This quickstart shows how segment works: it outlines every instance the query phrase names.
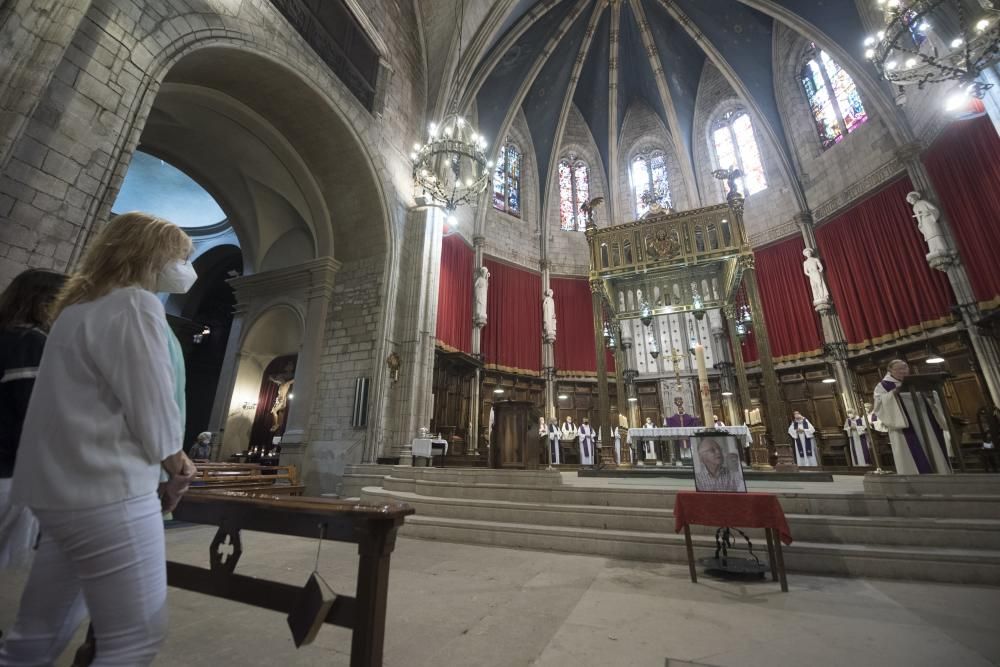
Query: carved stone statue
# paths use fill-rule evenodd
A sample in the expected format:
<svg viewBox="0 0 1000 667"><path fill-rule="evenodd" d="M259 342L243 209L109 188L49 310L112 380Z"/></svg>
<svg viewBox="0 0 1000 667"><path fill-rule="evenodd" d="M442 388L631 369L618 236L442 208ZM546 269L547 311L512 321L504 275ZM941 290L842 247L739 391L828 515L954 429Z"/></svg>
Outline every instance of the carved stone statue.
<svg viewBox="0 0 1000 667"><path fill-rule="evenodd" d="M487 321L487 301L488 285L490 274L486 266L481 266L476 273L474 285L473 324L477 327L482 327L486 325Z"/></svg>
<svg viewBox="0 0 1000 667"><path fill-rule="evenodd" d="M556 330L557 324L553 294L553 290L551 288L544 290L544 295L542 303L543 317L543 338L545 342L552 342L556 340Z"/></svg>
<svg viewBox="0 0 1000 667"><path fill-rule="evenodd" d="M926 259L930 260L949 254L948 246L939 223L940 212L934 205L922 198L920 192L914 191L906 195L906 200L912 207L919 231L921 232L928 246L929 252Z"/></svg>
<svg viewBox="0 0 1000 667"><path fill-rule="evenodd" d="M806 258L803 263L803 270L806 276L809 278L814 304L828 303L830 300L830 295L824 282L822 276L824 268L820 260L813 256L814 250L808 247L803 250L803 254Z"/></svg>

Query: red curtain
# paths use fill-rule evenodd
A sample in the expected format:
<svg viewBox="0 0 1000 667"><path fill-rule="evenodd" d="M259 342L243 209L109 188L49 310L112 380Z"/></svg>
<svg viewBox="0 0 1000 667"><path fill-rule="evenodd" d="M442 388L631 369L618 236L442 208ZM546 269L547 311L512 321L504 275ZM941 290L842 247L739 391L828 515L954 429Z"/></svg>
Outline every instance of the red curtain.
<svg viewBox="0 0 1000 667"><path fill-rule="evenodd" d="M976 298L987 307L1000 306L1000 271L997 267L997 250L1000 246L1000 137L987 115L952 123L938 138L923 157L944 210L950 222Z"/></svg>
<svg viewBox="0 0 1000 667"><path fill-rule="evenodd" d="M484 264L490 272L487 300L487 323L482 332L482 351L486 367L517 373L538 374L541 370L541 276L536 273L509 265L490 258L484 258Z"/></svg>
<svg viewBox="0 0 1000 667"><path fill-rule="evenodd" d="M472 307L474 252L458 233L443 238L442 243L436 330L437 344L446 349L471 353Z"/></svg>
<svg viewBox="0 0 1000 667"><path fill-rule="evenodd" d="M952 295L945 274L930 268L925 261L926 246L911 217L912 211L904 197L912 189L908 177L893 183L815 230L829 288L840 316L848 343L855 348L885 341L943 323L949 316Z"/></svg>
<svg viewBox="0 0 1000 667"><path fill-rule="evenodd" d="M822 352L823 341L818 316L812 306L812 297L807 278L802 270L804 242L799 235L755 251L757 280L760 293L772 356L775 361L794 360L817 355Z"/></svg>
<svg viewBox="0 0 1000 667"><path fill-rule="evenodd" d="M549 281L554 294L557 322L557 339L555 345L555 364L559 375L596 375L596 365L591 294L589 280L585 278L553 278ZM614 372L614 355L606 350L606 362L609 373Z"/></svg>
<svg viewBox="0 0 1000 667"><path fill-rule="evenodd" d="M759 361L759 352L756 341L756 336L751 330L742 342L737 341L740 347L743 357L745 363L755 362Z"/></svg>

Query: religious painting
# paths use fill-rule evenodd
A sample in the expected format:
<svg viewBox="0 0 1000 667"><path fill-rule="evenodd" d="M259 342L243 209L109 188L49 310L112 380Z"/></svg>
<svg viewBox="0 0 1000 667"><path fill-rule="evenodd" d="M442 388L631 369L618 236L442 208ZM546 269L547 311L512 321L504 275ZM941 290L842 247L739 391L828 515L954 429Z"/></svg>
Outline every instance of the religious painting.
<svg viewBox="0 0 1000 667"><path fill-rule="evenodd" d="M707 492L746 492L746 484L743 474L739 440L730 434L703 431L691 438L696 490Z"/></svg>

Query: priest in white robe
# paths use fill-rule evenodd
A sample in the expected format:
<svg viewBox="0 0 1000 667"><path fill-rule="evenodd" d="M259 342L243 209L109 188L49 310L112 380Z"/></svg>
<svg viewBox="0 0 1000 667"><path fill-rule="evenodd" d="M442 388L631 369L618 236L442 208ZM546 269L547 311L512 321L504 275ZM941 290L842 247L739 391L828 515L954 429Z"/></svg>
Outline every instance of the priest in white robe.
<svg viewBox="0 0 1000 667"><path fill-rule="evenodd" d="M882 433L888 433L888 429L882 423L878 418L877 414L874 411L872 403L865 402L864 407L869 425L873 430Z"/></svg>
<svg viewBox="0 0 1000 667"><path fill-rule="evenodd" d="M793 420L788 429L788 434L792 439L796 462L799 467L818 467L817 448L815 437L815 428L800 412L796 411L793 414Z"/></svg>
<svg viewBox="0 0 1000 667"><path fill-rule="evenodd" d="M662 465L657 456L655 444L655 441L650 439L643 442L643 455L639 461L639 465L645 465L646 460L647 461ZM651 418L647 417L643 428L650 429L656 428L656 427Z"/></svg>
<svg viewBox="0 0 1000 667"><path fill-rule="evenodd" d="M595 444L594 431L590 424L588 418L584 418L582 424L578 430L581 465L591 466L594 465L594 448Z"/></svg>
<svg viewBox="0 0 1000 667"><path fill-rule="evenodd" d="M869 444L869 437L865 418L856 414L853 410L848 410L844 428L847 433L852 465L857 466L872 466Z"/></svg>
<svg viewBox="0 0 1000 667"><path fill-rule="evenodd" d="M560 458L560 441L562 434L561 430L555 418L550 418L548 426L548 437L550 457L550 464L557 465L561 463Z"/></svg>
<svg viewBox="0 0 1000 667"><path fill-rule="evenodd" d="M875 388L873 409L888 432L897 474L948 474L952 472L949 460L952 446L943 407L939 396L934 392L916 394L907 393L901 395L898 390L909 373L909 366L905 361L897 359L889 363L887 374ZM924 402L919 410L916 401Z"/></svg>
<svg viewBox="0 0 1000 667"><path fill-rule="evenodd" d="M726 424L716 415L713 415L713 427L717 429L725 428Z"/></svg>

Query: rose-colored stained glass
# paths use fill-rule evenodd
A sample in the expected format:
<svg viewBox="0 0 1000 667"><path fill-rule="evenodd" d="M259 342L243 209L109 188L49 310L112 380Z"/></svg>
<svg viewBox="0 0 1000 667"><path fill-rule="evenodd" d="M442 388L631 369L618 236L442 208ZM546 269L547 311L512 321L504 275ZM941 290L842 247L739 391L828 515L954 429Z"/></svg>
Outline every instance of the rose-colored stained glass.
<svg viewBox="0 0 1000 667"><path fill-rule="evenodd" d="M584 232L586 223L582 214L581 215L582 206L590 201L589 178L589 172L587 166L580 161L573 165L574 177L575 199L575 212L576 229Z"/></svg>
<svg viewBox="0 0 1000 667"><path fill-rule="evenodd" d="M842 132L830 94L825 84L820 68L815 60L811 60L803 67L802 80L816 128L822 144L825 149L842 139Z"/></svg>
<svg viewBox="0 0 1000 667"><path fill-rule="evenodd" d="M860 98L857 88L849 74L844 70L824 52L820 50L820 56L834 93L834 97L848 133L852 131L865 122L868 117Z"/></svg>
<svg viewBox="0 0 1000 667"><path fill-rule="evenodd" d="M642 156L637 156L633 161L631 167L631 176L634 199L636 203L636 215L640 218L648 211L649 207L643 200L643 195L651 188L649 172L646 158Z"/></svg>
<svg viewBox="0 0 1000 667"><path fill-rule="evenodd" d="M568 160L564 160L559 163L558 171L559 181L560 205L560 221L561 229L567 231L575 231L574 201L573 192L573 178L572 169Z"/></svg>
<svg viewBox="0 0 1000 667"><path fill-rule="evenodd" d="M800 78L802 82L821 144L826 149L843 140L845 136L867 121L868 117L855 83L848 73L823 51L818 49L813 43L807 56L809 59L803 67Z"/></svg>
<svg viewBox="0 0 1000 667"><path fill-rule="evenodd" d="M521 174L521 153L513 143L507 142L500 151L493 179L493 208L519 217L521 210L520 188Z"/></svg>

